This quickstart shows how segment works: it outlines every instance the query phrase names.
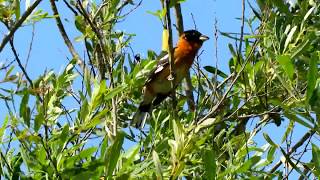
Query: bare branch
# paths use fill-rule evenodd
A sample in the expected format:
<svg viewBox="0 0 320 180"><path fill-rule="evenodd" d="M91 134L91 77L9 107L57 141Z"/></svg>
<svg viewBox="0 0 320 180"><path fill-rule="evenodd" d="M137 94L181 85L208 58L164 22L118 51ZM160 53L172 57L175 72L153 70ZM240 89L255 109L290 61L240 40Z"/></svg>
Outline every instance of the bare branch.
<svg viewBox="0 0 320 180"><path fill-rule="evenodd" d="M81 65L82 63L83 65L83 60L81 60L80 56L79 56L70 40L66 32L62 22L60 18L60 16L57 7L55 3L55 0L50 0L51 6L51 8L55 17L56 23L62 37L63 37L64 41L73 57L74 58L78 61L77 63Z"/></svg>
<svg viewBox="0 0 320 180"><path fill-rule="evenodd" d="M175 72L173 52L172 34L171 22L170 11L170 5L169 7L170 0L165 0L165 7L167 11L166 12L166 27L168 31L168 50L170 66L170 73L171 83L172 93L171 91L172 96L172 100L173 112L175 118L176 116L176 99L174 86Z"/></svg>
<svg viewBox="0 0 320 180"><path fill-rule="evenodd" d="M193 93L193 87L190 75L190 70L187 74L185 80L186 78L185 91L186 93L188 106L190 111L194 111L195 109L195 105ZM183 19L181 10L181 6L180 3L176 3L176 4L174 7L176 16L177 28L179 35L180 37L184 31Z"/></svg>
<svg viewBox="0 0 320 180"><path fill-rule="evenodd" d="M10 42L9 40L11 48L17 62L19 67L22 71L25 76L31 87L34 87L33 83L31 79L25 69L21 62L21 61L16 50L14 46L13 39L10 39Z"/></svg>

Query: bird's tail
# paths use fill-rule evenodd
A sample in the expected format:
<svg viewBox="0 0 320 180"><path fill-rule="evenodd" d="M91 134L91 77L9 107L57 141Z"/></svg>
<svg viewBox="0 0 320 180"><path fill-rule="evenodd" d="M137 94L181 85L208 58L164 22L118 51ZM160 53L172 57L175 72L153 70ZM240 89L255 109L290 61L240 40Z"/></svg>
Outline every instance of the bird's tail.
<svg viewBox="0 0 320 180"><path fill-rule="evenodd" d="M133 119L131 124L137 128L142 129L144 126L149 113L151 109L151 104L140 104L140 105L137 112L134 114Z"/></svg>

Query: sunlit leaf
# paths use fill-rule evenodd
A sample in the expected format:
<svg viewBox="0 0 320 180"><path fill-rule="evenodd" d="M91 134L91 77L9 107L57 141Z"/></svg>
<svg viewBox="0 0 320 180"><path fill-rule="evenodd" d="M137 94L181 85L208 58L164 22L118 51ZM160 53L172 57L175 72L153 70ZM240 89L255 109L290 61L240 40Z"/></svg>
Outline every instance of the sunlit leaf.
<svg viewBox="0 0 320 180"><path fill-rule="evenodd" d="M106 176L108 177L112 177L112 175L118 162L119 156L120 158L121 148L123 144L124 138L124 132L120 131L119 131L116 136L113 143L109 146L105 155L105 160Z"/></svg>
<svg viewBox="0 0 320 180"><path fill-rule="evenodd" d="M294 71L294 67L292 62L291 61L290 56L286 55L279 55L278 57L277 55L277 60L283 69L286 73L289 78L292 79L293 79Z"/></svg>

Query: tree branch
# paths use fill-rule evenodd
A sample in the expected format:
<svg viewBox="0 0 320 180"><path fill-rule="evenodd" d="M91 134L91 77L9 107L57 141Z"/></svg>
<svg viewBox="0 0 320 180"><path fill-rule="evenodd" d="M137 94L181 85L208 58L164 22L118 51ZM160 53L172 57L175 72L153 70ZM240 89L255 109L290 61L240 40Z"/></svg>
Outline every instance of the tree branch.
<svg viewBox="0 0 320 180"><path fill-rule="evenodd" d="M11 38L9 42L10 42L10 45L13 53L18 64L18 65L22 71L26 78L32 88L34 88L33 82L32 81L25 69L21 62L21 61L16 50L14 46L13 39Z"/></svg>
<svg viewBox="0 0 320 180"><path fill-rule="evenodd" d="M64 40L64 41L73 57L74 58L76 59L78 64L83 65L83 61L78 54L75 49L68 36L63 25L62 21L61 21L59 13L55 3L55 0L50 0L51 6L51 8L55 17L56 23L61 35Z"/></svg>
<svg viewBox="0 0 320 180"><path fill-rule="evenodd" d="M2 41L0 45L0 51L1 53L3 49L8 42L12 37L18 28L21 27L22 24L28 17L32 12L39 4L42 0L36 0L25 12L17 22L16 20L16 23L11 27L9 32L8 35L5 36Z"/></svg>
<svg viewBox="0 0 320 180"><path fill-rule="evenodd" d="M188 72L185 79L186 79L185 87L185 91L186 93L188 106L190 111L194 111L195 109L195 105L193 93L193 88L191 79L190 74L190 72ZM181 10L181 6L180 3L176 3L174 7L176 16L177 28L178 32L180 37L183 33L184 31L183 19Z"/></svg>
<svg viewBox="0 0 320 180"><path fill-rule="evenodd" d="M287 155L288 157L294 152L307 141L307 139L311 137L316 131L311 129L293 146ZM280 160L271 168L272 169L268 172L271 173L272 173L276 171L282 163Z"/></svg>
<svg viewBox="0 0 320 180"><path fill-rule="evenodd" d="M170 5L169 7L170 0L165 0L164 5L165 3L166 13L166 27L168 31L168 49L170 68L170 77L172 92L171 91L172 97L172 103L174 119L175 119L176 115L176 98L174 86L175 76L175 72L173 52L172 34L171 22L170 11Z"/></svg>

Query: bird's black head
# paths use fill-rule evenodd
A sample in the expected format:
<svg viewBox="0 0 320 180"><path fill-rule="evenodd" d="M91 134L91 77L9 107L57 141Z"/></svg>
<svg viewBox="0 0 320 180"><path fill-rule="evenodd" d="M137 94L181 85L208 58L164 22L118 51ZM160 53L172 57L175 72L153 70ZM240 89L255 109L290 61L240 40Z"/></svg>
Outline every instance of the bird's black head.
<svg viewBox="0 0 320 180"><path fill-rule="evenodd" d="M201 43L209 39L207 36L203 35L199 32L196 30L187 30L189 31L185 31L183 34L184 37L187 41L192 42L201 42Z"/></svg>

